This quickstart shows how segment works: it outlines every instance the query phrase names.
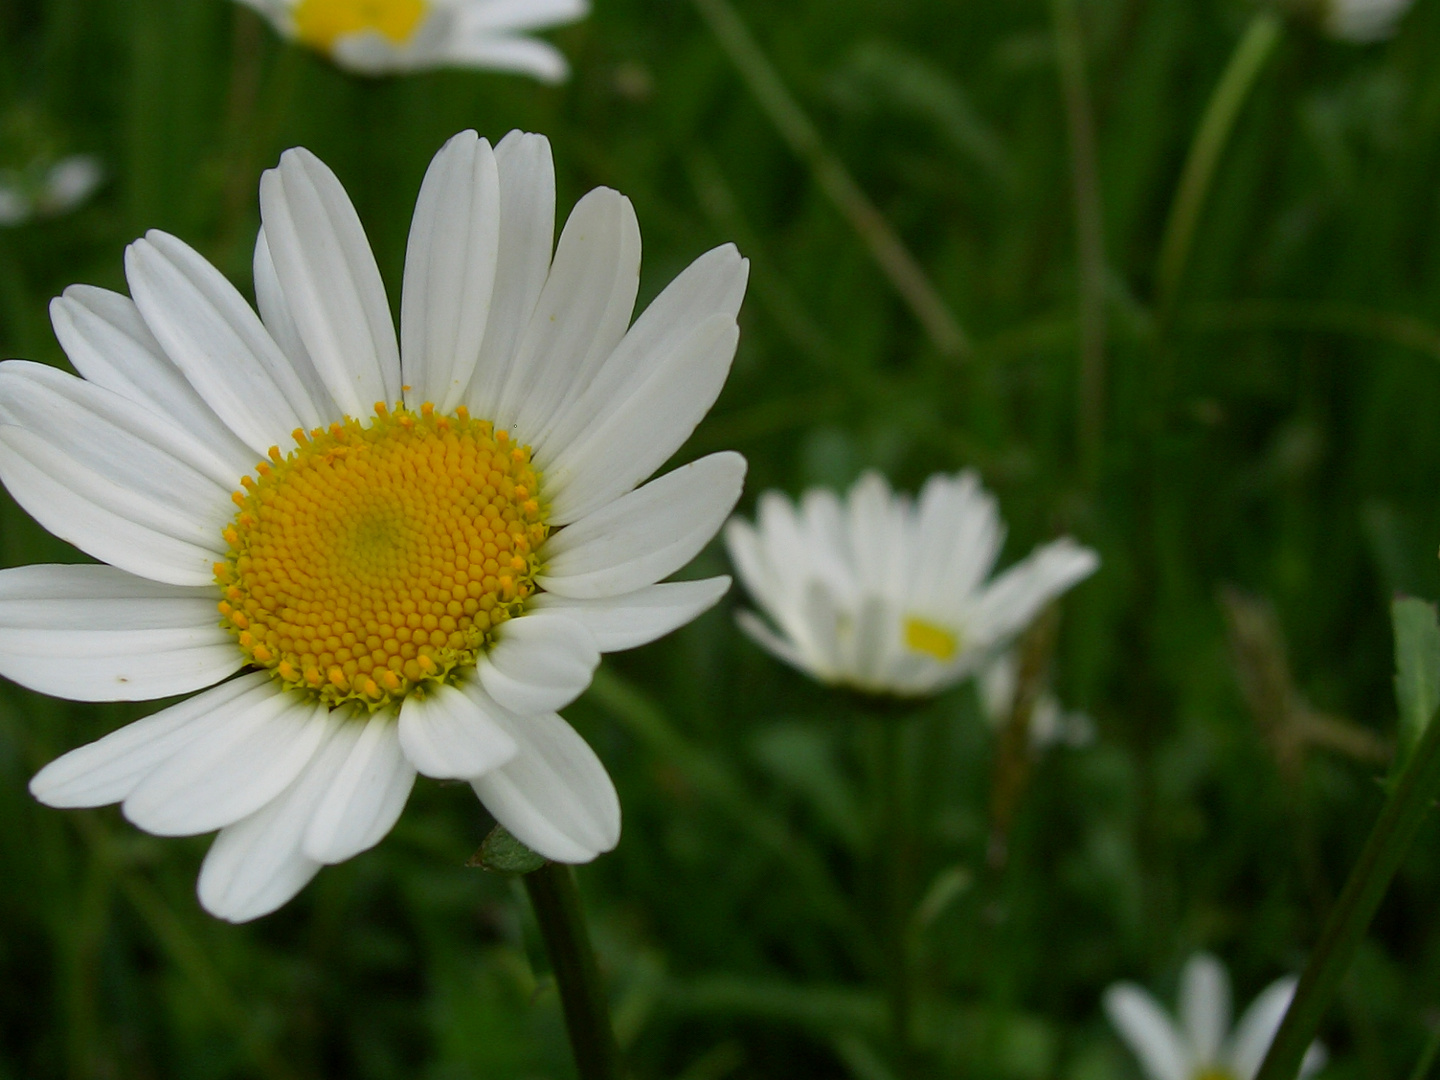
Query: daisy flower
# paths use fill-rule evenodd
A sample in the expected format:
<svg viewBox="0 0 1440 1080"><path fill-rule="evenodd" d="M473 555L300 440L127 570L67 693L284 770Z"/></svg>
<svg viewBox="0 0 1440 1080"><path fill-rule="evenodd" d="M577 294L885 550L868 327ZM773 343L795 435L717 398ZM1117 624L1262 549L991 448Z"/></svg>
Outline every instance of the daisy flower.
<svg viewBox="0 0 1440 1080"><path fill-rule="evenodd" d="M1327 33L1336 38L1355 43L1368 43L1392 37L1400 20L1410 8L1413 0L1325 0L1322 6L1322 24Z"/></svg>
<svg viewBox="0 0 1440 1080"><path fill-rule="evenodd" d="M1078 747L1090 744L1096 735L1093 721L1085 713L1065 710L1053 692L1047 688L1041 690L1034 702L1028 724L1030 746L1037 752L1056 745ZM977 680L981 702L987 720L992 728L1001 728L1010 720L1018 687L1019 666L1014 650L1007 650L990 661L980 673Z"/></svg>
<svg viewBox="0 0 1440 1080"><path fill-rule="evenodd" d="M104 180L104 172L98 159L90 155L72 155L56 161L37 161L23 169L0 169L0 226L14 227L36 219L58 216L76 208L87 200Z"/></svg>
<svg viewBox="0 0 1440 1080"><path fill-rule="evenodd" d="M714 604L729 578L662 584L714 535L738 498L746 464L736 453L716 453L637 487L676 451L716 398L732 361L748 264L728 244L696 259L631 326L641 242L630 201L610 189L593 190L576 205L552 254L555 185L548 141L515 131L496 147L466 131L442 148L426 173L410 233L397 338L381 278L357 215L334 173L305 149L289 150L261 181L262 224L254 258L259 315L220 273L179 239L154 230L126 250L130 296L74 285L51 304L56 334L83 379L24 360L0 363L0 480L41 525L107 565L38 565L0 571L0 673L37 691L82 701L141 700L202 692L57 759L32 779L31 792L51 807L120 805L130 822L159 836L220 832L202 866L198 894L207 910L236 922L284 904L319 870L377 844L397 819L417 775L468 780L488 810L526 845L552 860L583 863L617 844L621 818L615 790L599 759L556 712L585 690L601 653L649 643Z"/></svg>
<svg viewBox="0 0 1440 1080"><path fill-rule="evenodd" d="M756 525L735 518L726 527L725 540L742 581L771 624L749 611L739 614L740 627L774 655L818 680L871 693L913 697L932 695L976 672L1050 601L1098 568L1096 553L1065 538L1044 546L997 577L987 580L1002 547L1005 532L994 501L973 472L930 477L916 502L893 493L880 473L864 474L843 500L823 488L807 491L797 507L776 491L761 496Z"/></svg>
<svg viewBox="0 0 1440 1080"><path fill-rule="evenodd" d="M261 13L287 40L298 41L330 57L338 66L359 74L374 75L442 67L471 67L522 73L553 84L567 78L569 67L561 52L528 32L573 23L589 14L589 0L239 0Z"/></svg>
<svg viewBox="0 0 1440 1080"><path fill-rule="evenodd" d="M1229 977L1223 965L1210 954L1198 953L1190 958L1181 975L1178 1024L1149 993L1131 982L1114 984L1104 993L1103 1005L1113 1025L1135 1055L1149 1080L1253 1080L1286 1013L1297 982L1292 976L1276 980L1257 997L1231 1032L1231 995ZM1302 1080L1318 1071L1325 1062L1325 1051L1317 1042L1308 1049L1300 1071Z"/></svg>

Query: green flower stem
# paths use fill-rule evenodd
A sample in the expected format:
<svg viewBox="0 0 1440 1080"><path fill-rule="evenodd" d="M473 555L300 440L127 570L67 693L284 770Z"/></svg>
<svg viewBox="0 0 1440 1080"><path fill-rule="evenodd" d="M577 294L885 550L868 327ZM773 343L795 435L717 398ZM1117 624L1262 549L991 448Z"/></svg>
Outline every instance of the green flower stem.
<svg viewBox="0 0 1440 1080"><path fill-rule="evenodd" d="M1156 274L1157 312L1162 328L1168 323L1187 263L1193 239L1218 164L1242 107L1282 34L1283 18L1270 8L1262 8L1251 20L1214 91L1192 142L1165 228Z"/></svg>
<svg viewBox="0 0 1440 1080"><path fill-rule="evenodd" d="M1398 777L1341 894L1329 916L1302 976L1291 1004L1255 1080L1293 1080L1323 1016L1347 970L1394 875L1409 848L1426 813L1440 790L1440 722L1432 722Z"/></svg>
<svg viewBox="0 0 1440 1080"><path fill-rule="evenodd" d="M579 1076L584 1080L619 1080L621 1074L619 1051L611 1025L608 1004L587 929L573 872L568 865L548 862L523 877L559 988L566 1024Z"/></svg>
<svg viewBox="0 0 1440 1080"><path fill-rule="evenodd" d="M876 718L880 744L878 785L879 823L876 864L886 1000L895 1073L903 1079L913 1073L911 972L909 922L910 839L906 812L905 717L881 713Z"/></svg>

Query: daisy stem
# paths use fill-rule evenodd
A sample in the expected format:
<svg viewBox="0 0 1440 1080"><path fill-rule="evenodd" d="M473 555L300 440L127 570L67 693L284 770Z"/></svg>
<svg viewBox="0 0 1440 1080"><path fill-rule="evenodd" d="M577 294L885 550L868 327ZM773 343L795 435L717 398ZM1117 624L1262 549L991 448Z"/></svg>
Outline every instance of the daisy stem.
<svg viewBox="0 0 1440 1080"><path fill-rule="evenodd" d="M1340 896L1331 911L1298 984L1295 995L1255 1080L1294 1080L1304 1056L1388 888L1440 788L1440 722L1431 722L1396 780Z"/></svg>
<svg viewBox="0 0 1440 1080"><path fill-rule="evenodd" d="M905 717L883 714L878 718L881 745L879 787L880 818L878 867L881 935L890 1030L896 1073L901 1079L912 1074L909 912L910 841L906 818Z"/></svg>
<svg viewBox="0 0 1440 1080"><path fill-rule="evenodd" d="M1268 8L1262 8L1254 15L1213 92L1189 150L1164 231L1156 273L1156 311L1162 330L1170 320L1199 220L1218 165L1242 107L1282 34L1282 16Z"/></svg>
<svg viewBox="0 0 1440 1080"><path fill-rule="evenodd" d="M571 866L548 862L523 877L558 985L567 1029L580 1080L617 1080L621 1076L620 1055L611 1024L607 1000L585 921L579 893Z"/></svg>

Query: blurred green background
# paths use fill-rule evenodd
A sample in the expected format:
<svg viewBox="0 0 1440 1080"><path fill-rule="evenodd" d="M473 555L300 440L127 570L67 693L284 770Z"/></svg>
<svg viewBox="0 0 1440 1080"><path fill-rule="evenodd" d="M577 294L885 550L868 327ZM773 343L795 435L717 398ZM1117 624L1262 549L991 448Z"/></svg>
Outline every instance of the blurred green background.
<svg viewBox="0 0 1440 1080"><path fill-rule="evenodd" d="M1276 976L1298 969L1381 801L1384 750L1394 737L1389 594L1440 595L1440 3L1420 0L1392 42L1359 48L1291 24L1242 111L1208 199L1171 320L1156 320L1155 269L1161 234L1195 125L1254 8L1237 0L849 0L739 1L737 10L836 156L904 238L973 342L961 353L936 349L841 213L778 132L694 4L673 0L598 0L591 19L549 35L575 67L564 87L469 71L361 81L280 42L253 13L223 0L5 0L0 6L0 153L85 151L104 159L108 183L76 213L0 232L0 353L63 365L45 303L72 281L123 289L122 246L154 226L186 238L248 291L259 173L289 145L306 144L334 168L353 195L396 303L410 213L428 158L457 129L544 131L555 147L562 213L591 186L612 185L633 199L645 238L642 303L709 246L733 239L754 263L738 357L722 399L679 457L733 446L751 461L745 512L762 489L845 484L872 465L911 490L933 471L978 467L1011 524L1005 562L1067 530L1102 552L1103 569L1064 601L1052 680L1063 701L1094 718L1095 741L1039 754L1019 795L1002 860L992 802L998 743L968 685L904 721L912 770L919 1042L924 1076L1122 1080L1140 1075L1103 1020L1098 997L1111 981L1132 977L1170 1001L1185 956L1207 947L1230 964L1240 1005ZM24 786L41 763L154 707L74 705L0 687L0 1078L563 1078L572 1074L555 992L518 884L463 865L490 825L468 788L421 781L399 826L378 848L321 876L279 914L236 928L204 915L192 891L207 840L154 840L108 811L58 812L34 804ZM738 590L717 610L657 645L607 659L593 689L567 713L615 775L626 817L620 848L579 873L635 1077L888 1077L876 936L872 731L851 706L762 654L732 628ZM1440 1016L1440 828L1425 826L1323 1031L1334 1077L1407 1077ZM1078 269L1070 124L1058 69L1055 12L1074 11L1095 133L1105 269ZM80 559L4 499L0 514L4 564ZM1081 396L1079 298L1086 286L1104 301L1104 403ZM690 572L726 572L718 544Z"/></svg>

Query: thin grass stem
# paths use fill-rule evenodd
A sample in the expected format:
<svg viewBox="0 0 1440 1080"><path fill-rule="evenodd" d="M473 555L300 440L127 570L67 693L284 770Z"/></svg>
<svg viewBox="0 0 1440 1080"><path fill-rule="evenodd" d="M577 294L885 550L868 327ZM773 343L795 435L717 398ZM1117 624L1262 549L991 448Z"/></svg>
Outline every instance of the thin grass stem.
<svg viewBox="0 0 1440 1080"><path fill-rule="evenodd" d="M819 186L867 246L877 264L923 327L937 351L948 356L966 356L970 350L969 338L913 254L837 157L826 148L817 128L802 109L729 0L692 0L702 18L790 149L809 166Z"/></svg>

